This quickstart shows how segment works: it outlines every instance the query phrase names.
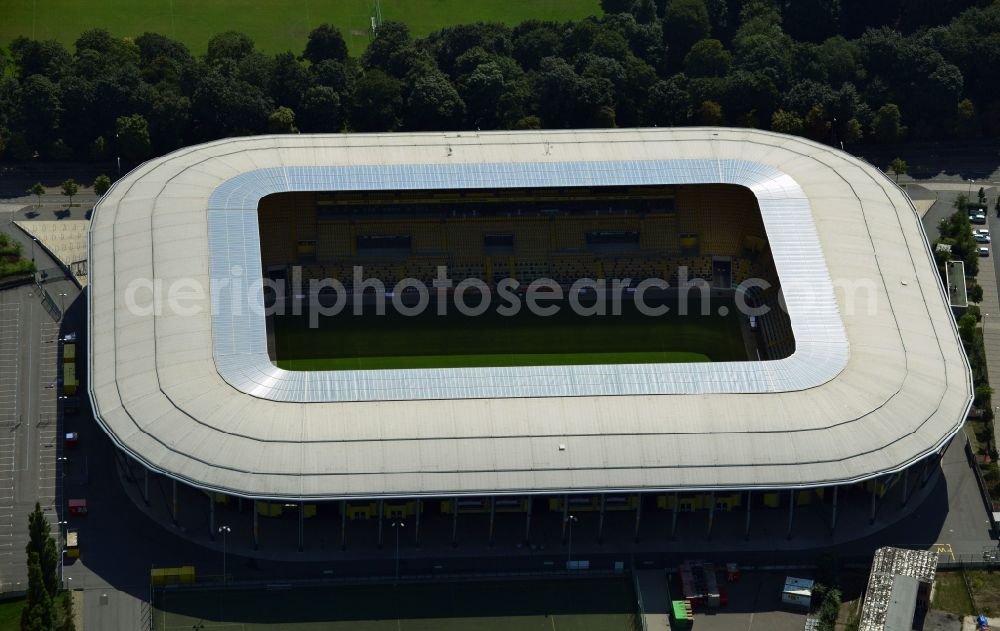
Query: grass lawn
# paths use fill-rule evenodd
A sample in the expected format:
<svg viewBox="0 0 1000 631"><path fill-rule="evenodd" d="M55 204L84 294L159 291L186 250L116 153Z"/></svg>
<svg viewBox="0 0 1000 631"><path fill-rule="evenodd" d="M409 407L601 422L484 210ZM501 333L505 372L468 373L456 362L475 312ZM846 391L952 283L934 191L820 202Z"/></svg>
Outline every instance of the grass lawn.
<svg viewBox="0 0 1000 631"><path fill-rule="evenodd" d="M259 49L271 53L291 50L297 54L303 51L308 31L326 21L341 28L353 55L361 54L369 40L370 18L373 14L374 0L179 0L0 0L0 44L5 46L18 35L44 39L56 39L70 46L84 29L103 27L118 36L136 36L146 31L159 32L183 42L197 55L206 52L208 39L215 33L230 30L244 31L255 40ZM535 0L385 0L381 3L383 19L407 22L415 36L422 36L449 25L481 21L498 21L515 24L527 19L570 20L600 13L599 0L561 0L557 2L539 2Z"/></svg>
<svg viewBox="0 0 1000 631"><path fill-rule="evenodd" d="M626 578L603 578L553 581L443 583L435 584L360 586L316 587L266 591L231 589L227 592L199 591L160 591L155 596L153 618L155 631L177 631L195 628L207 630L227 628L254 631L278 629L293 631L383 631L445 631L471 629L487 631L557 631L564 630L593 631L630 631L636 629L634 594Z"/></svg>
<svg viewBox="0 0 1000 631"><path fill-rule="evenodd" d="M960 615L971 615L975 613L960 571L941 571L936 574L935 592L932 604L932 608Z"/></svg>
<svg viewBox="0 0 1000 631"><path fill-rule="evenodd" d="M23 597L19 599L0 601L0 631L18 631L20 628L20 620L21 612L27 602Z"/></svg>
<svg viewBox="0 0 1000 631"><path fill-rule="evenodd" d="M968 570L967 575L977 604L980 610L975 613L982 613L988 616L994 616L1000 614L1000 573L981 570Z"/></svg>
<svg viewBox="0 0 1000 631"><path fill-rule="evenodd" d="M600 364L623 363L738 361L747 359L738 318L731 300L714 299L711 308L713 314L724 305L728 315L694 315L693 304L685 317L678 314L674 308L666 315L655 317L642 315L631 302L623 302L621 316L578 316L564 302L555 316L536 316L525 307L515 316L503 316L491 310L476 318L454 313L438 317L433 304L419 316L405 317L388 308L384 316L377 316L371 307L366 315L354 316L346 309L339 315L319 318L319 328L309 329L308 316L285 316L273 318L277 365L288 370L322 370Z"/></svg>

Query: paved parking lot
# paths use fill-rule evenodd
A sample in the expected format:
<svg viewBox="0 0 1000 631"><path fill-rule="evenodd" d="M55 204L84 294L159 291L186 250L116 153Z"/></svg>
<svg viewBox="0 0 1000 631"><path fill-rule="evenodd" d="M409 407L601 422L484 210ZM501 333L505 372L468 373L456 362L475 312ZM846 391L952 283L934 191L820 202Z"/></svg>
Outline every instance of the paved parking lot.
<svg viewBox="0 0 1000 631"><path fill-rule="evenodd" d="M29 285L0 291L0 592L20 592L26 587L25 547L27 540L27 517L38 501L46 513L55 535L59 526L56 510L56 461L58 449L57 375L59 325L42 306L36 286Z"/></svg>
<svg viewBox="0 0 1000 631"><path fill-rule="evenodd" d="M724 586L728 593L729 601L728 605L713 612L703 611L695 611L694 626L698 631L802 631L806 618L805 613L784 608L781 603L781 594L786 573L743 572L739 583L725 583Z"/></svg>
<svg viewBox="0 0 1000 631"><path fill-rule="evenodd" d="M0 304L0 567L7 565L13 555L14 526L13 522L14 506L14 474L16 447L16 431L18 423L18 392L20 369L20 303L8 304ZM0 573L0 582L5 579L4 573Z"/></svg>

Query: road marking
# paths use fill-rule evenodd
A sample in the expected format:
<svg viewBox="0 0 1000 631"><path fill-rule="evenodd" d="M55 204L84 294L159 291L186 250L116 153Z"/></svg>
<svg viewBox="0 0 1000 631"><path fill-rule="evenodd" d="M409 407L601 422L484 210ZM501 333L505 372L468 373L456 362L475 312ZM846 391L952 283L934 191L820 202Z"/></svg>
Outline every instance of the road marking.
<svg viewBox="0 0 1000 631"><path fill-rule="evenodd" d="M950 559L953 561L957 560L951 544L949 543L934 543L933 546L938 554L946 554L950 555Z"/></svg>

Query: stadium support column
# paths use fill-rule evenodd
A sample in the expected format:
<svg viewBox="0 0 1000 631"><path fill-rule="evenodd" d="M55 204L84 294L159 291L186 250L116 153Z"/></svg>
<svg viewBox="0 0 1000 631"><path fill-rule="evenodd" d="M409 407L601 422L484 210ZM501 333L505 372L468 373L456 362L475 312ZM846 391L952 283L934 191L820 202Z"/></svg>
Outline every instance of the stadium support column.
<svg viewBox="0 0 1000 631"><path fill-rule="evenodd" d="M752 491L747 491L746 502L746 512L745 531L744 536L745 540L749 540L751 520L752 498Z"/></svg>
<svg viewBox="0 0 1000 631"><path fill-rule="evenodd" d="M789 493L789 510L788 527L786 537L786 539L792 539L792 532L794 516L795 496L795 491L793 488Z"/></svg>
<svg viewBox="0 0 1000 631"><path fill-rule="evenodd" d="M304 548L304 504L300 501L298 505L298 551L302 552Z"/></svg>
<svg viewBox="0 0 1000 631"><path fill-rule="evenodd" d="M830 528L832 534L834 531L836 526L837 520L838 502L838 498L839 486L834 486L833 491L832 512Z"/></svg>
<svg viewBox="0 0 1000 631"><path fill-rule="evenodd" d="M172 480L172 494L171 515L172 521L175 526L178 524L178 505L177 484L177 480Z"/></svg>
<svg viewBox="0 0 1000 631"><path fill-rule="evenodd" d="M533 497L529 496L526 514L526 525L524 541L526 543L530 542L530 536L531 520L533 504Z"/></svg>
<svg viewBox="0 0 1000 631"><path fill-rule="evenodd" d="M253 549L256 550L259 548L259 543L258 500L254 499L251 506L252 514L252 529Z"/></svg>
<svg viewBox="0 0 1000 631"><path fill-rule="evenodd" d="M215 541L215 511L214 507L215 503L214 499L215 499L212 493L208 493L209 513L209 536L211 541Z"/></svg>
<svg viewBox="0 0 1000 631"><path fill-rule="evenodd" d="M871 495L871 507L869 519L869 525L874 525L877 509L877 500L879 479L875 478L873 481Z"/></svg>
<svg viewBox="0 0 1000 631"><path fill-rule="evenodd" d="M562 500L563 515L562 516L562 541L565 545L566 541L567 532L568 516L568 508L569 504L568 495L564 494Z"/></svg>
<svg viewBox="0 0 1000 631"><path fill-rule="evenodd" d="M457 531L458 509L458 497L454 497L451 504L452 512L452 536L451 545L456 548L457 545Z"/></svg>
<svg viewBox="0 0 1000 631"><path fill-rule="evenodd" d="M903 470L902 479L901 507L905 507L908 501L909 497L908 488L909 490L909 468Z"/></svg>
<svg viewBox="0 0 1000 631"><path fill-rule="evenodd" d="M149 469L144 466L143 468L144 474L143 499L146 506L148 507L150 503L149 488Z"/></svg>
<svg viewBox="0 0 1000 631"><path fill-rule="evenodd" d="M679 506L679 498L678 493L675 492L673 495L673 509L670 533L670 539L675 541L676 537L676 531L677 521Z"/></svg>
<svg viewBox="0 0 1000 631"><path fill-rule="evenodd" d="M346 549L346 535L347 513L347 501L342 499L340 503L341 523L341 548L342 550Z"/></svg>
<svg viewBox="0 0 1000 631"><path fill-rule="evenodd" d="M637 501L636 510L635 522L634 535L634 541L637 542L639 541L639 532L641 516L642 504L643 498L641 494L636 494Z"/></svg>
<svg viewBox="0 0 1000 631"><path fill-rule="evenodd" d="M599 544L603 544L603 530L605 518L606 502L606 497L605 493L600 495L599 518L598 541Z"/></svg>
<svg viewBox="0 0 1000 631"><path fill-rule="evenodd" d="M384 502L381 498L377 503L377 522L378 531L377 538L377 545L380 550L383 545L383 522Z"/></svg>
<svg viewBox="0 0 1000 631"><path fill-rule="evenodd" d="M420 546L420 518L422 510L422 499L417 499L416 501L415 512L414 544L418 547Z"/></svg>
<svg viewBox="0 0 1000 631"><path fill-rule="evenodd" d="M490 499L489 527L489 531L488 542L491 548L494 544L494 531L495 515L496 499L494 495Z"/></svg>
<svg viewBox="0 0 1000 631"><path fill-rule="evenodd" d="M715 493L714 491L709 494L709 502L710 504L709 509L708 520L707 537L711 541L714 520L715 504Z"/></svg>

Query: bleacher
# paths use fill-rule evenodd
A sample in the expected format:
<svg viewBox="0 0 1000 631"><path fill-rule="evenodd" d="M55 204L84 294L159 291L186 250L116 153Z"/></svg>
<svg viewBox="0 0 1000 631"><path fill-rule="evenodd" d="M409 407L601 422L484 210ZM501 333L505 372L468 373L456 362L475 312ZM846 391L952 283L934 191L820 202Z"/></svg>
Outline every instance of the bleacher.
<svg viewBox="0 0 1000 631"><path fill-rule="evenodd" d="M379 277L388 288L404 277L431 282L438 266L446 266L451 279L475 277L492 284L510 276L525 284L545 276L567 286L579 278L662 278L676 285L678 267L687 266L687 278L713 279L713 257L728 257L733 263L733 276L736 283L768 270L760 254L766 243L764 228L752 192L737 186L674 186L671 203L643 204L625 199L611 209L573 210L574 199L567 199L564 208L549 200L544 209L530 212L516 209L511 201L499 212L482 192L467 200L464 196L439 194L434 204L386 207L366 207L352 197L338 207L338 193L302 193L277 195L262 199L259 217L262 257L265 266L304 264L303 277L333 277L350 287L353 265L363 265L366 277ZM364 243L381 238L401 237L403 245L384 250L363 248Z"/></svg>

